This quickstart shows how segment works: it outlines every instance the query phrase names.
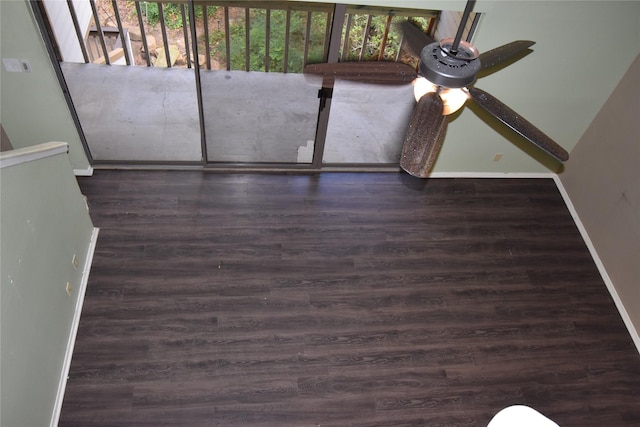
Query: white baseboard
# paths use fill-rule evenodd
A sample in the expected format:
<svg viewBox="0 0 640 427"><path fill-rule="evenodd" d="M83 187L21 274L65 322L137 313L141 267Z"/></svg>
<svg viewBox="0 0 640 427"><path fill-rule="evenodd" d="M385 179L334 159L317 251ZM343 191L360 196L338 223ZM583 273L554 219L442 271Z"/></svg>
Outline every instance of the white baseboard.
<svg viewBox="0 0 640 427"><path fill-rule="evenodd" d="M546 172L537 173L531 172L532 173L522 172L435 172L430 174L428 178L553 178L556 176L554 173Z"/></svg>
<svg viewBox="0 0 640 427"><path fill-rule="evenodd" d="M66 350L57 392L50 424L50 427L57 427L59 420L65 391L78 329L87 285L96 245L99 232L99 228L94 228L90 240L82 272L81 282L78 291L78 296Z"/></svg>
<svg viewBox="0 0 640 427"><path fill-rule="evenodd" d="M580 219L578 214L573 205L570 198L559 177L555 174L554 180L573 218L574 222L579 230L607 288L610 293L638 351L640 354L640 337L622 301L617 292L613 283L606 270L604 265L597 252L590 238L586 229Z"/></svg>
<svg viewBox="0 0 640 427"><path fill-rule="evenodd" d="M93 168L90 164L86 169L74 169L73 171L75 176L92 176L93 174L94 169Z"/></svg>

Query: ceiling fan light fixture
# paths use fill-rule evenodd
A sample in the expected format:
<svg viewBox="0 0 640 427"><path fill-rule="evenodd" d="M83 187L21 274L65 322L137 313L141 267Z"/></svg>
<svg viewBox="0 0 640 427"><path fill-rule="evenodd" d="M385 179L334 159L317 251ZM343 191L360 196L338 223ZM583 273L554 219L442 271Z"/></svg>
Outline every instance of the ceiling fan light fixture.
<svg viewBox="0 0 640 427"><path fill-rule="evenodd" d="M434 84L422 76L418 76L415 80L413 84L414 84L414 94L416 102L420 102L419 101L426 93L437 92L438 86Z"/></svg>
<svg viewBox="0 0 640 427"><path fill-rule="evenodd" d="M459 110L465 103L469 97L469 94L466 88L449 88L439 87L425 78L420 76L416 78L414 85L414 95L417 103L426 93L438 92L443 102L444 106L443 114L446 115L452 114Z"/></svg>
<svg viewBox="0 0 640 427"><path fill-rule="evenodd" d="M470 85L475 79L476 74L480 69L480 61L478 57L479 53L476 47L465 41L461 41L457 51L453 54L452 49L453 39L444 39L441 41L432 43L424 47L421 53L419 68L422 75L430 81L439 86L450 88L461 88Z"/></svg>

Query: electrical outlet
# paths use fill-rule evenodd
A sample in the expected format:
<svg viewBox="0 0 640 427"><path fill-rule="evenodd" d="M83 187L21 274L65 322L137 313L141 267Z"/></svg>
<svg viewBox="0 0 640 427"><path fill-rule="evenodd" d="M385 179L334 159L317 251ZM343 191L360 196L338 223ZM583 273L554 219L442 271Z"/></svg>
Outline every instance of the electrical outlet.
<svg viewBox="0 0 640 427"><path fill-rule="evenodd" d="M70 296L71 296L72 291L72 287L69 281L68 283L67 281L66 285L65 290L69 297Z"/></svg>
<svg viewBox="0 0 640 427"><path fill-rule="evenodd" d="M75 270L77 270L79 266L79 261L76 255L77 254L74 254L72 259L72 263Z"/></svg>
<svg viewBox="0 0 640 427"><path fill-rule="evenodd" d="M500 161L503 155L502 153L496 153L493 158L493 161L496 162Z"/></svg>

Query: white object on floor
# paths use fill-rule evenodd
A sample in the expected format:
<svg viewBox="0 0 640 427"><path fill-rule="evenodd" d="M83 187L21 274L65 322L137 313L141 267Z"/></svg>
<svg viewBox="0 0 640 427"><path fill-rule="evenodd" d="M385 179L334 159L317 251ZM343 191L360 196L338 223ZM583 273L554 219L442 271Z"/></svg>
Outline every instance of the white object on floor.
<svg viewBox="0 0 640 427"><path fill-rule="evenodd" d="M515 405L505 408L496 414L489 423L487 427L559 427L559 425L554 422L530 407L523 405Z"/></svg>

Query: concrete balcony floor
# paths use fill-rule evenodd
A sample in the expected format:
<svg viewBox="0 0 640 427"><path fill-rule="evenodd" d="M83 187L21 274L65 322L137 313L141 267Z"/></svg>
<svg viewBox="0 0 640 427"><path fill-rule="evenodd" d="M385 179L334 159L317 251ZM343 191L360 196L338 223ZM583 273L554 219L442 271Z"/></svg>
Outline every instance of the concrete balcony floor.
<svg viewBox="0 0 640 427"><path fill-rule="evenodd" d="M168 162L201 161L202 155L195 72L190 69L63 63L62 69L91 152L95 161L138 162L161 161ZM311 163L319 106L318 95L321 79L297 74L201 70L202 101L208 161L232 163ZM409 116L414 104L411 85L399 87L379 86L337 81L334 88L323 161L329 163L397 163Z"/></svg>

